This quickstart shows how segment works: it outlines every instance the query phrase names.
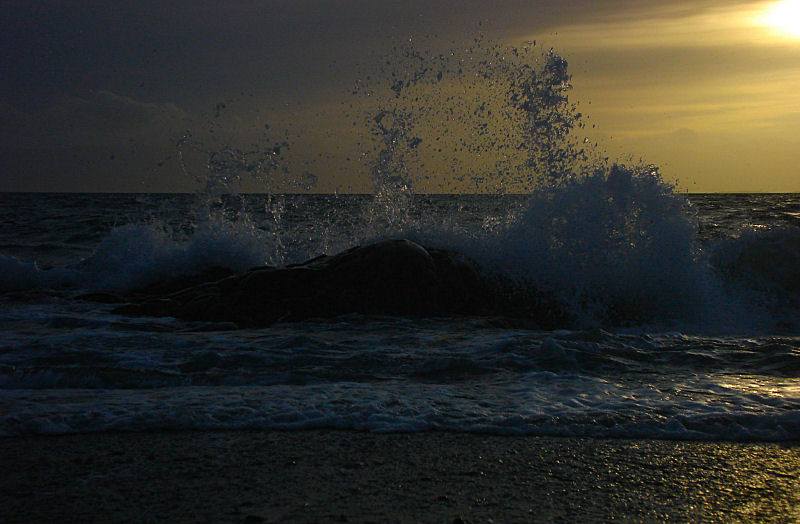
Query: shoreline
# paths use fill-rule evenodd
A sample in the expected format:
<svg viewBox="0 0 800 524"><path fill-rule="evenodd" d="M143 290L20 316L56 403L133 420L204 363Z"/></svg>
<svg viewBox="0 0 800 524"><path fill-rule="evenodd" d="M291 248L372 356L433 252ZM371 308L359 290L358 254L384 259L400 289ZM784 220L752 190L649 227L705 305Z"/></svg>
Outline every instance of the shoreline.
<svg viewBox="0 0 800 524"><path fill-rule="evenodd" d="M642 520L646 521L800 521L800 442L774 443L638 440L485 435L441 432L382 434L337 430L302 430L294 431L206 431L106 433L0 438L0 459L4 472L0 478L0 522L154 522L415 522L489 522Z"/></svg>

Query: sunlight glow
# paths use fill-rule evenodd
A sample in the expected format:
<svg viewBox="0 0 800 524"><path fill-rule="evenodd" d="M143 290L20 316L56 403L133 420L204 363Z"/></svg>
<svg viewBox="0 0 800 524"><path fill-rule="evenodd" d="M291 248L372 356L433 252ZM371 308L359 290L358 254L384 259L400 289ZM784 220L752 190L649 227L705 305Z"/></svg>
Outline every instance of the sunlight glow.
<svg viewBox="0 0 800 524"><path fill-rule="evenodd" d="M800 0L784 0L770 5L767 9L759 18L760 24L771 28L785 35L800 39Z"/></svg>

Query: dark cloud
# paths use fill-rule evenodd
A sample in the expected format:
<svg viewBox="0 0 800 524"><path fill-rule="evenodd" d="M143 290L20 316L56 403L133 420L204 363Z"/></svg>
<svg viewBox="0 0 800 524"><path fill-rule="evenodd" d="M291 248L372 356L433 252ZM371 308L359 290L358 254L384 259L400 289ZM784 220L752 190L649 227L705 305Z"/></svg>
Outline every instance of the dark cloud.
<svg viewBox="0 0 800 524"><path fill-rule="evenodd" d="M67 128L80 133L87 139L102 136L108 137L133 136L140 140L146 140L155 131L159 134L180 131L186 124L188 115L174 103L164 103L160 104L135 100L129 97L108 91L100 91L87 98L71 97L64 100L51 109L43 109L52 116L47 124L68 137Z"/></svg>
<svg viewBox="0 0 800 524"><path fill-rule="evenodd" d="M328 0L216 1L200 0L165 2L123 0L115 2L8 2L0 25L5 73L0 80L4 90L23 102L33 102L50 93L65 93L79 96L87 91L103 89L142 99L206 103L221 94L238 90L276 90L284 93L325 84L351 72L350 67L387 51L393 42L410 38L427 38L458 45L482 30L499 37L526 32L536 33L565 20L576 21L592 17L597 2L508 1L503 3L469 0L417 1Z"/></svg>
<svg viewBox="0 0 800 524"><path fill-rule="evenodd" d="M40 102L36 107L22 110L7 102L0 105L1 124L0 131L4 147L63 147L73 145L112 146L123 141L136 141L140 143L160 142L170 136L175 136L185 128L189 119L188 114L173 103L154 103L138 100L108 91L100 91L81 97L64 97L54 100L48 106Z"/></svg>

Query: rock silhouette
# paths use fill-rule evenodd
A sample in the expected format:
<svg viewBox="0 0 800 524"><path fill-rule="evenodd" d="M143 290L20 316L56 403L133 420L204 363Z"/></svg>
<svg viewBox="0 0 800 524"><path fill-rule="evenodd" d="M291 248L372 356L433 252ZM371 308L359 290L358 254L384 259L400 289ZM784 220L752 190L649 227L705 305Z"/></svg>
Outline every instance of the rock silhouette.
<svg viewBox="0 0 800 524"><path fill-rule="evenodd" d="M555 302L509 292L481 272L473 261L456 251L424 247L408 240L392 239L353 248L333 256L321 256L303 263L278 268L265 266L232 275L224 269L212 268L201 274L161 283L135 292L126 297L129 303L116 308L113 312L127 315L171 316L185 320L232 322L242 328L267 326L280 321L298 321L313 318L325 318L354 313L411 317L436 317L453 315L527 317L542 327L552 327L554 321L560 323L563 313Z"/></svg>

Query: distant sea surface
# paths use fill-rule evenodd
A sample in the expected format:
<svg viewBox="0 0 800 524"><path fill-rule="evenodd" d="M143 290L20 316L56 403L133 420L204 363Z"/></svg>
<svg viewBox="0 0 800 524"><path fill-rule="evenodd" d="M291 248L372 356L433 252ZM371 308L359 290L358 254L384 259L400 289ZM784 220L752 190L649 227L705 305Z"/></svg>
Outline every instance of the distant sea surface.
<svg viewBox="0 0 800 524"><path fill-rule="evenodd" d="M0 436L167 429L279 429L332 428L368 431L445 431L540 435L729 440L783 440L800 438L800 194L675 194L649 181L606 179L524 196L418 195L388 203L366 195L250 195L215 198L193 195L76 194L0 194ZM546 289L569 305L577 322L556 331L513 328L496 319L465 317L415 319L362 315L279 324L259 329L232 329L212 323L112 314L113 305L80 300L80 295L97 290L120 292L218 265L240 271L263 264L284 265L387 237L405 237L423 245L460 250L486 270Z"/></svg>

